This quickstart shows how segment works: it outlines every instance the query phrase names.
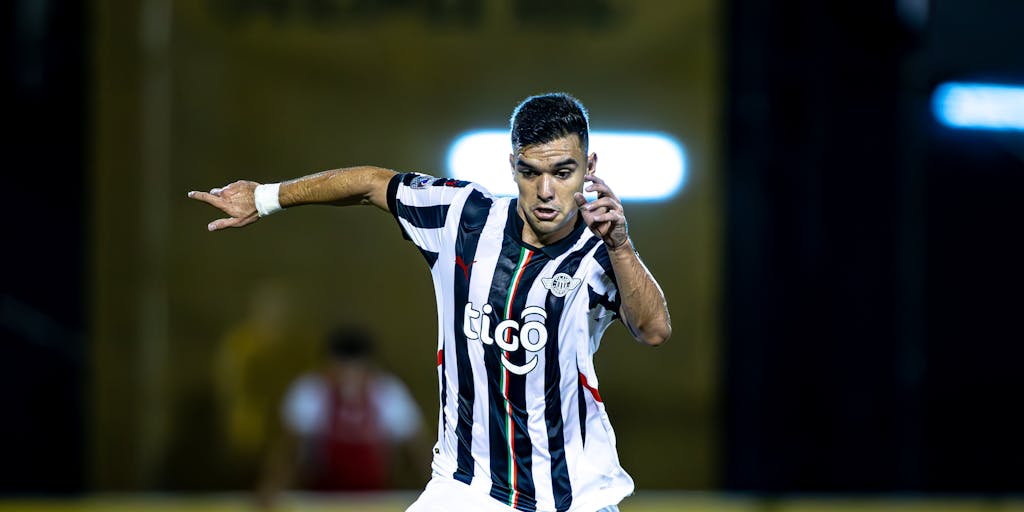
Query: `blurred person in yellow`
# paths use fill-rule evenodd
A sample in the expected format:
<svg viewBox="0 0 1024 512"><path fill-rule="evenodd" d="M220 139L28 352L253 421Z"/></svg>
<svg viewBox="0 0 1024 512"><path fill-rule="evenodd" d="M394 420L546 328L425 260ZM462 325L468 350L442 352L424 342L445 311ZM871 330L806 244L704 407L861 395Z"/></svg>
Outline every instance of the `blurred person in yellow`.
<svg viewBox="0 0 1024 512"><path fill-rule="evenodd" d="M191 191L187 196L214 206L229 216L207 224L210 231L250 225L284 208L307 204L372 205L393 215L404 237L414 243L430 269L437 300L437 363L440 412L430 481L408 512L576 512L617 512L619 501L633 493L635 483L619 462L615 436L601 396L593 359L606 329L619 319L635 339L646 346L659 346L670 337L672 329L665 295L633 246L621 201L597 172L597 154L588 152L589 120L583 104L566 93L531 96L517 106L511 118L509 176L518 186L518 197L497 197L477 183L367 166L331 170L272 185L243 180L208 192ZM598 198L589 202L583 192L595 192Z"/></svg>
<svg viewBox="0 0 1024 512"><path fill-rule="evenodd" d="M335 329L327 337L328 359L320 369L302 375L292 383L280 408L284 432L270 456L260 496L263 505L272 506L277 491L287 486L316 491L377 491L392 488L396 464L403 463L425 463L429 448L422 437L422 414L405 384L395 375L381 368L375 359L373 339L369 333L359 328L348 327Z"/></svg>
<svg viewBox="0 0 1024 512"><path fill-rule="evenodd" d="M292 318L291 298L285 283L268 279L254 287L246 316L226 332L221 343L213 370L219 404L225 476L231 487L249 488L258 480L260 468L272 441L280 435L280 423L276 412L290 382L300 374L312 368L316 361L317 344L313 335Z"/></svg>

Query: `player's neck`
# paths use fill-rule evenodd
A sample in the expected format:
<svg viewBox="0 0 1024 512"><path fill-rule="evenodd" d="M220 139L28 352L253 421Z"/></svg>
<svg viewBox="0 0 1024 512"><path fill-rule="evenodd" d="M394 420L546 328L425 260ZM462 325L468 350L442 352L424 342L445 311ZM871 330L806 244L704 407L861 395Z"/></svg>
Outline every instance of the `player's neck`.
<svg viewBox="0 0 1024 512"><path fill-rule="evenodd" d="M522 231L520 235L523 242L532 246L540 248L555 244L571 234L574 230L576 223L579 219L574 215L572 221L566 223L557 230L553 232L544 234L537 233L532 227L522 211L518 206L515 211L522 221Z"/></svg>

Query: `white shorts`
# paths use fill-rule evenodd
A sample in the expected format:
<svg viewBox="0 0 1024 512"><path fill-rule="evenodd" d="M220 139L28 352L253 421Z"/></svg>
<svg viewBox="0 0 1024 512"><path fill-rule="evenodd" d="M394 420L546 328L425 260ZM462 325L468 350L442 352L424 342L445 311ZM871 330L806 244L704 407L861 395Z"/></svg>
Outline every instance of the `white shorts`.
<svg viewBox="0 0 1024 512"><path fill-rule="evenodd" d="M519 512L518 510L508 506L488 496L473 490L467 485L455 480L435 477L431 479L417 500L408 508L405 512ZM613 505L594 512L619 512L618 507Z"/></svg>

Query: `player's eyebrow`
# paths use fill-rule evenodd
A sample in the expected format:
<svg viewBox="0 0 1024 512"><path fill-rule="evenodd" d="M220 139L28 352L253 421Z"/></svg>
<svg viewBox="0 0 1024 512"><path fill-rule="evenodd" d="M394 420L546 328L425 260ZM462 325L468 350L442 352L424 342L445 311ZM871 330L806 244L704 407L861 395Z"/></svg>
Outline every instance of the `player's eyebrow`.
<svg viewBox="0 0 1024 512"><path fill-rule="evenodd" d="M553 166L556 168L572 167L576 167L580 164L573 158L571 157L558 162Z"/></svg>
<svg viewBox="0 0 1024 512"><path fill-rule="evenodd" d="M574 168L578 167L579 163L573 158L569 157L553 164L552 168L557 169L570 167ZM536 170L536 167L530 164L525 162L522 158L516 157L516 167L522 167L527 168L531 170Z"/></svg>
<svg viewBox="0 0 1024 512"><path fill-rule="evenodd" d="M535 168L520 158L516 158L515 165L517 168L520 167L526 168L531 170L535 170Z"/></svg>

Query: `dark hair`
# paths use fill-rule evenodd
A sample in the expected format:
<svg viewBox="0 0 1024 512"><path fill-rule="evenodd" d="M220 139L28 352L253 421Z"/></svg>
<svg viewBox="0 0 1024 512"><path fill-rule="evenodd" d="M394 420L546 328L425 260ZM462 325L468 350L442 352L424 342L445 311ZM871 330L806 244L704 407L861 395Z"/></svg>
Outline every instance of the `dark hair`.
<svg viewBox="0 0 1024 512"><path fill-rule="evenodd" d="M329 352L333 358L346 360L357 359L363 359L371 357L373 352L373 343L371 335L367 332L360 328L350 327L337 328L330 332L327 339Z"/></svg>
<svg viewBox="0 0 1024 512"><path fill-rule="evenodd" d="M588 113L580 101L565 92L530 96L518 105L511 116L511 139L513 151L534 144L545 143L575 133L579 138L582 149L586 154L589 140Z"/></svg>

